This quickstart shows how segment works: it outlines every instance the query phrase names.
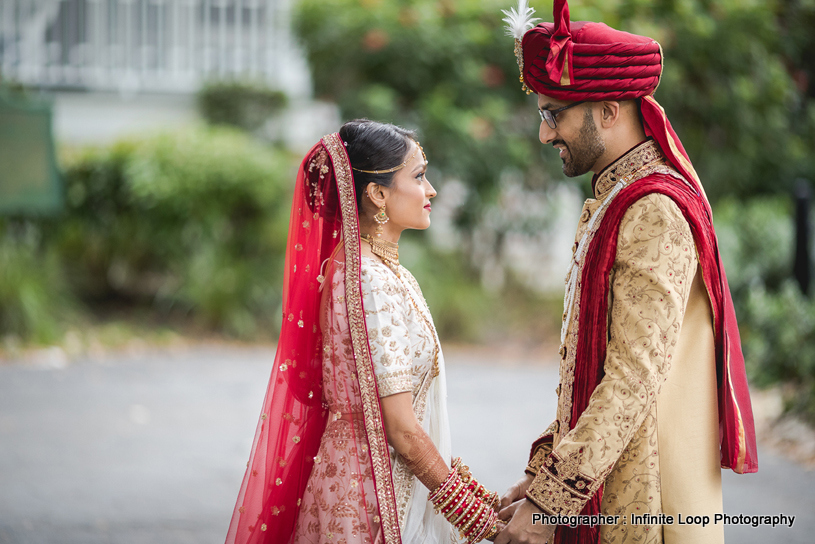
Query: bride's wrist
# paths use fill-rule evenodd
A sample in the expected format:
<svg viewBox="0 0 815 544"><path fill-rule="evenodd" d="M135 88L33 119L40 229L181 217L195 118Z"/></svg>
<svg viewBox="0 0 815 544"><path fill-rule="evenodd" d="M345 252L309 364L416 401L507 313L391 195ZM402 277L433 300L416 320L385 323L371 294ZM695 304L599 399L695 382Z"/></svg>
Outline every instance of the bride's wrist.
<svg viewBox="0 0 815 544"><path fill-rule="evenodd" d="M496 509L498 502L498 494L488 490L473 477L467 466L462 464L461 459L457 458L453 461L451 470L446 480L428 496L438 513L440 513L458 529L462 537L470 543L475 543L487 537L494 537L498 530Z"/></svg>

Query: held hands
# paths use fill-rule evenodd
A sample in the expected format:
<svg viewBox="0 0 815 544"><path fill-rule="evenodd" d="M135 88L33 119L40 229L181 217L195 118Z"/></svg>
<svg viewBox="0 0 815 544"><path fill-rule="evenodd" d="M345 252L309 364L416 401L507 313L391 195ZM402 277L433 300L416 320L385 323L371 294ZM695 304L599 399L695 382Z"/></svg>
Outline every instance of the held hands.
<svg viewBox="0 0 815 544"><path fill-rule="evenodd" d="M495 544L543 544L549 541L555 532L555 525L532 524L532 514L543 512L533 503L525 499L525 493L534 478L528 474L523 478L513 484L501 498L499 519L509 522L498 535L495 540Z"/></svg>
<svg viewBox="0 0 815 544"><path fill-rule="evenodd" d="M525 473L524 477L508 488L508 489L501 498L500 503L500 509L503 510L510 506L511 504L524 498L528 488L534 479L532 475ZM508 519L511 515L511 511L507 518L499 516L502 519Z"/></svg>

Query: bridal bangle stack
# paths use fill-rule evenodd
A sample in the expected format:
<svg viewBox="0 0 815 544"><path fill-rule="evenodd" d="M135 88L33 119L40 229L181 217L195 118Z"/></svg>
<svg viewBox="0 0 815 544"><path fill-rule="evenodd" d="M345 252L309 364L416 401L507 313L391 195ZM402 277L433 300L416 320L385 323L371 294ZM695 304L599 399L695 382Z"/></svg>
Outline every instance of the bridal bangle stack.
<svg viewBox="0 0 815 544"><path fill-rule="evenodd" d="M453 462L453 466L446 480L435 490L428 497L434 506L436 511L440 513L458 529L462 538L466 538L467 542L471 544L478 542L486 538L491 539L497 535L499 529L496 508L498 501L498 492L491 492L479 483L471 474L468 467L462 464L461 458L456 458Z"/></svg>

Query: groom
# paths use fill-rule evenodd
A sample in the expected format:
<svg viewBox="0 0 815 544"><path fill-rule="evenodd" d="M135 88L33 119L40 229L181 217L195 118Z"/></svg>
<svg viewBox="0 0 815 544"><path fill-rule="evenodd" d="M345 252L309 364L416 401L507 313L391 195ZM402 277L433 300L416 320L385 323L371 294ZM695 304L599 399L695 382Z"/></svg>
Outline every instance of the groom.
<svg viewBox="0 0 815 544"><path fill-rule="evenodd" d="M585 202L574 242L572 266L567 278L560 351L561 355L557 417L533 445L525 476L503 496L501 517L510 522L494 541L498 544L536 542L598 543L724 542L722 525L678 525L678 518L722 512L721 466L743 474L758 470L753 420L735 316L704 190L682 145L653 95L662 74L662 50L654 40L612 29L602 23L570 22L567 0L554 1L554 22L531 27L525 1L506 18L516 37L516 53L525 90L536 93L541 119L539 139L557 149L568 177L593 172L594 198Z"/></svg>

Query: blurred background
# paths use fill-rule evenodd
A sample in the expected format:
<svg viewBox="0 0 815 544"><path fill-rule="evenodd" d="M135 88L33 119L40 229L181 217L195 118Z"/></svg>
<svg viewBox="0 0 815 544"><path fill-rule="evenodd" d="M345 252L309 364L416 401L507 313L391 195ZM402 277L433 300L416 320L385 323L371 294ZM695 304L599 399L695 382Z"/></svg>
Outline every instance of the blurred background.
<svg viewBox="0 0 815 544"><path fill-rule="evenodd" d="M501 10L512 6L505 0L0 0L0 364L35 362L56 368L121 349L173 347L180 342L275 343L279 328L282 270L292 186L303 153L321 137L355 116L396 123L417 130L430 162L428 176L439 191L429 231L407 233L400 242L402 261L420 280L445 346L476 346L489 352L548 358L556 351L565 273L581 203L590 195L590 178L564 179L557 154L539 144L535 98L521 92L511 38L504 35ZM572 0L572 19L601 20L612 26L658 39L665 51L664 77L656 94L693 161L714 207L714 219L736 308L757 410L767 414L767 438L812 467L815 449L815 303L812 299L812 192L815 173L815 1L806 0ZM540 18L551 19L551 2L531 1Z"/></svg>

